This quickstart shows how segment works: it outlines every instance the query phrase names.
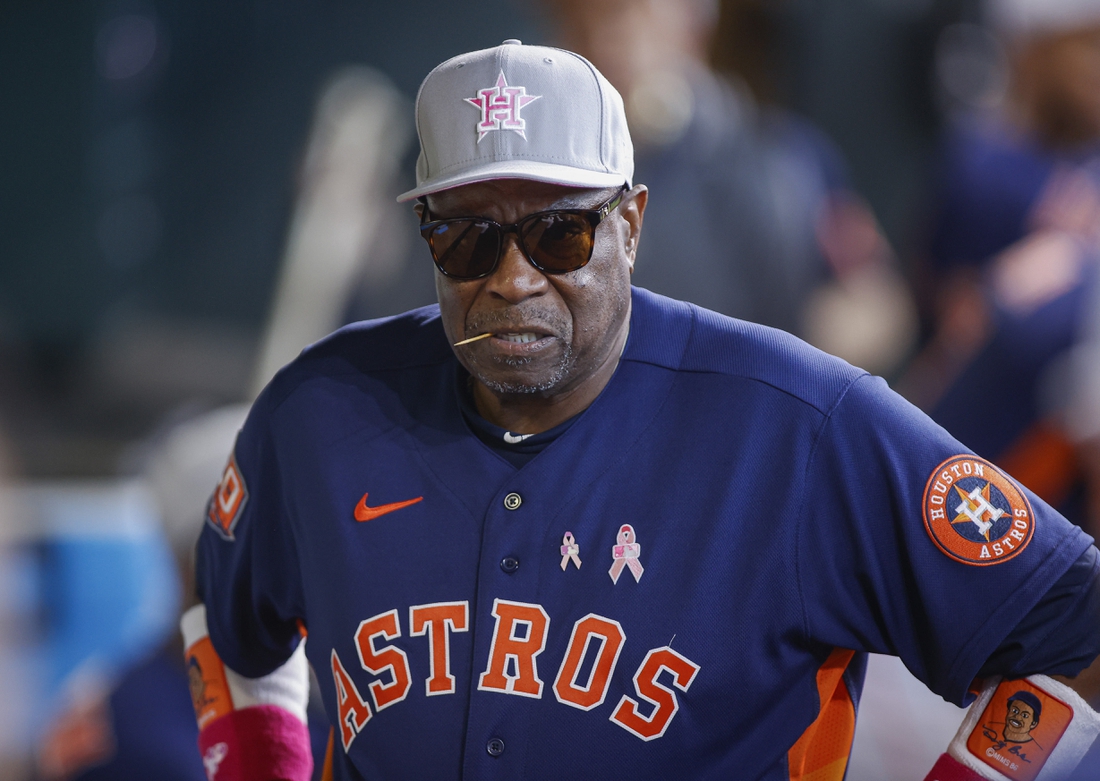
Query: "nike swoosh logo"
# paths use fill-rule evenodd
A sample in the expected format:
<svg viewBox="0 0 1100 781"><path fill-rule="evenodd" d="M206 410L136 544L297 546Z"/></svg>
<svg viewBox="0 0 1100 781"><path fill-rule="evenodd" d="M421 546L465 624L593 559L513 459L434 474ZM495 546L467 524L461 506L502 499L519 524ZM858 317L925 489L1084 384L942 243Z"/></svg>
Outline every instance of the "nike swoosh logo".
<svg viewBox="0 0 1100 781"><path fill-rule="evenodd" d="M422 501L423 497L381 505L376 507L368 507L366 503L368 495L366 492L357 505L354 510L354 516L357 521L364 522L372 520L386 514L406 507Z"/></svg>
<svg viewBox="0 0 1100 781"><path fill-rule="evenodd" d="M504 441L509 444L517 444L530 437L532 434L518 435L514 435L509 432L505 432L503 436Z"/></svg>

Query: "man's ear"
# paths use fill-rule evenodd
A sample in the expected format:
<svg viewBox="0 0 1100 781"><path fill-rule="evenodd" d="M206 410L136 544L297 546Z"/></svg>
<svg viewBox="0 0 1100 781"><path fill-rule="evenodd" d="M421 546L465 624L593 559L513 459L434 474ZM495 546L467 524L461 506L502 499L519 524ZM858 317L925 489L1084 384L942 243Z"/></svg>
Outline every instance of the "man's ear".
<svg viewBox="0 0 1100 781"><path fill-rule="evenodd" d="M426 205L423 200L418 200L413 204L413 209L419 219L423 221Z"/></svg>
<svg viewBox="0 0 1100 781"><path fill-rule="evenodd" d="M624 248L630 265L630 272L633 273L638 244L639 243L644 214L648 199L648 188L642 184L637 184L625 194L620 210L625 226Z"/></svg>

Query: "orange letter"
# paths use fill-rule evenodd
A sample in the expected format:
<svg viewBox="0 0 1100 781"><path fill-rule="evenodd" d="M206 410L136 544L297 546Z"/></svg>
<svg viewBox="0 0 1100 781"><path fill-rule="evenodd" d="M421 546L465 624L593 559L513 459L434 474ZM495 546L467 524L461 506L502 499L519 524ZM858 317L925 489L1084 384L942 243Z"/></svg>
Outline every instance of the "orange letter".
<svg viewBox="0 0 1100 781"><path fill-rule="evenodd" d="M468 623L468 601L448 603L435 603L410 607L410 635L417 636L428 634L430 649L430 677L426 681L426 696L453 694L456 690L454 676L450 674L449 630L453 632L466 632Z"/></svg>
<svg viewBox="0 0 1100 781"><path fill-rule="evenodd" d="M362 667L369 672L378 675L387 670L392 678L391 684L384 684L380 681L372 681L368 687L377 712L406 697L410 687L410 673L407 657L404 651L392 646L386 646L379 651L374 650L373 639L381 634L387 641L401 636L397 611L394 609L361 622L354 637Z"/></svg>
<svg viewBox="0 0 1100 781"><path fill-rule="evenodd" d="M603 703L625 636L620 623L591 613L575 623L565 656L553 686L555 695L559 702L587 711ZM576 686L576 678L581 664L587 655L590 643L595 639L601 644L598 655L592 666L587 683L584 687Z"/></svg>
<svg viewBox="0 0 1100 781"><path fill-rule="evenodd" d="M346 754L354 739L372 717L369 707L364 702L341 662L334 648L331 654L331 664L337 697L339 728L343 747Z"/></svg>
<svg viewBox="0 0 1100 781"><path fill-rule="evenodd" d="M488 666L479 679L479 690L490 690L537 698L541 697L543 683L538 677L535 658L544 650L550 618L540 605L514 602L495 599L492 614L496 619ZM516 630L521 625L527 629L524 637L517 637ZM509 660L514 663L514 675L508 675Z"/></svg>
<svg viewBox="0 0 1100 781"><path fill-rule="evenodd" d="M639 697L656 706L648 720L638 713L638 702L624 694L612 716L611 720L642 739L648 741L662 736L679 707L675 692L657 681L662 668L670 671L674 677L673 684L682 691L687 691L699 669L697 665L667 646L649 651L634 677L635 690Z"/></svg>

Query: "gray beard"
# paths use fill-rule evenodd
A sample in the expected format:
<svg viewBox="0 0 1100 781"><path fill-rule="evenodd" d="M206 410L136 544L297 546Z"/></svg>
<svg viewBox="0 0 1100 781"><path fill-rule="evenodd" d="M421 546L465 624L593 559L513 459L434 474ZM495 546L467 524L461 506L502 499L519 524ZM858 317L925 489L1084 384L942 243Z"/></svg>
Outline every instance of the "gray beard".
<svg viewBox="0 0 1100 781"><path fill-rule="evenodd" d="M511 383L492 381L478 374L477 380L497 395L529 395L546 393L556 388L567 376L574 363L574 356L572 348L567 346L564 351L559 362L554 368L550 376L540 382L534 384L526 383ZM505 361L507 366L520 367L530 362L530 359L525 358Z"/></svg>

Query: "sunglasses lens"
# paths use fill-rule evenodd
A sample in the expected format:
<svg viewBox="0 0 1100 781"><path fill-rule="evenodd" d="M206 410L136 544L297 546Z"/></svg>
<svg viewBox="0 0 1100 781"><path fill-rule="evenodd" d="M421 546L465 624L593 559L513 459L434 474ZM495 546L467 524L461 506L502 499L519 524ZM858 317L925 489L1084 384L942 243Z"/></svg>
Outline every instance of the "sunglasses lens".
<svg viewBox="0 0 1100 781"><path fill-rule="evenodd" d="M523 229L523 245L536 267L552 273L562 273L582 268L590 259L593 247L594 228L587 216L562 212L550 212L540 215Z"/></svg>
<svg viewBox="0 0 1100 781"><path fill-rule="evenodd" d="M551 211L532 215L517 225L518 234L526 255L538 269L551 274L570 272L583 267L590 259L593 249L595 224L589 212ZM501 227L489 221L477 219L452 219L424 226L421 231L429 244L436 264L443 273L453 278L467 280L485 277L493 272L499 259L503 235Z"/></svg>
<svg viewBox="0 0 1100 781"><path fill-rule="evenodd" d="M445 274L457 279L475 279L491 273L496 264L500 246L500 231L494 224L473 220L454 220L435 225L428 233L427 238L437 265Z"/></svg>

